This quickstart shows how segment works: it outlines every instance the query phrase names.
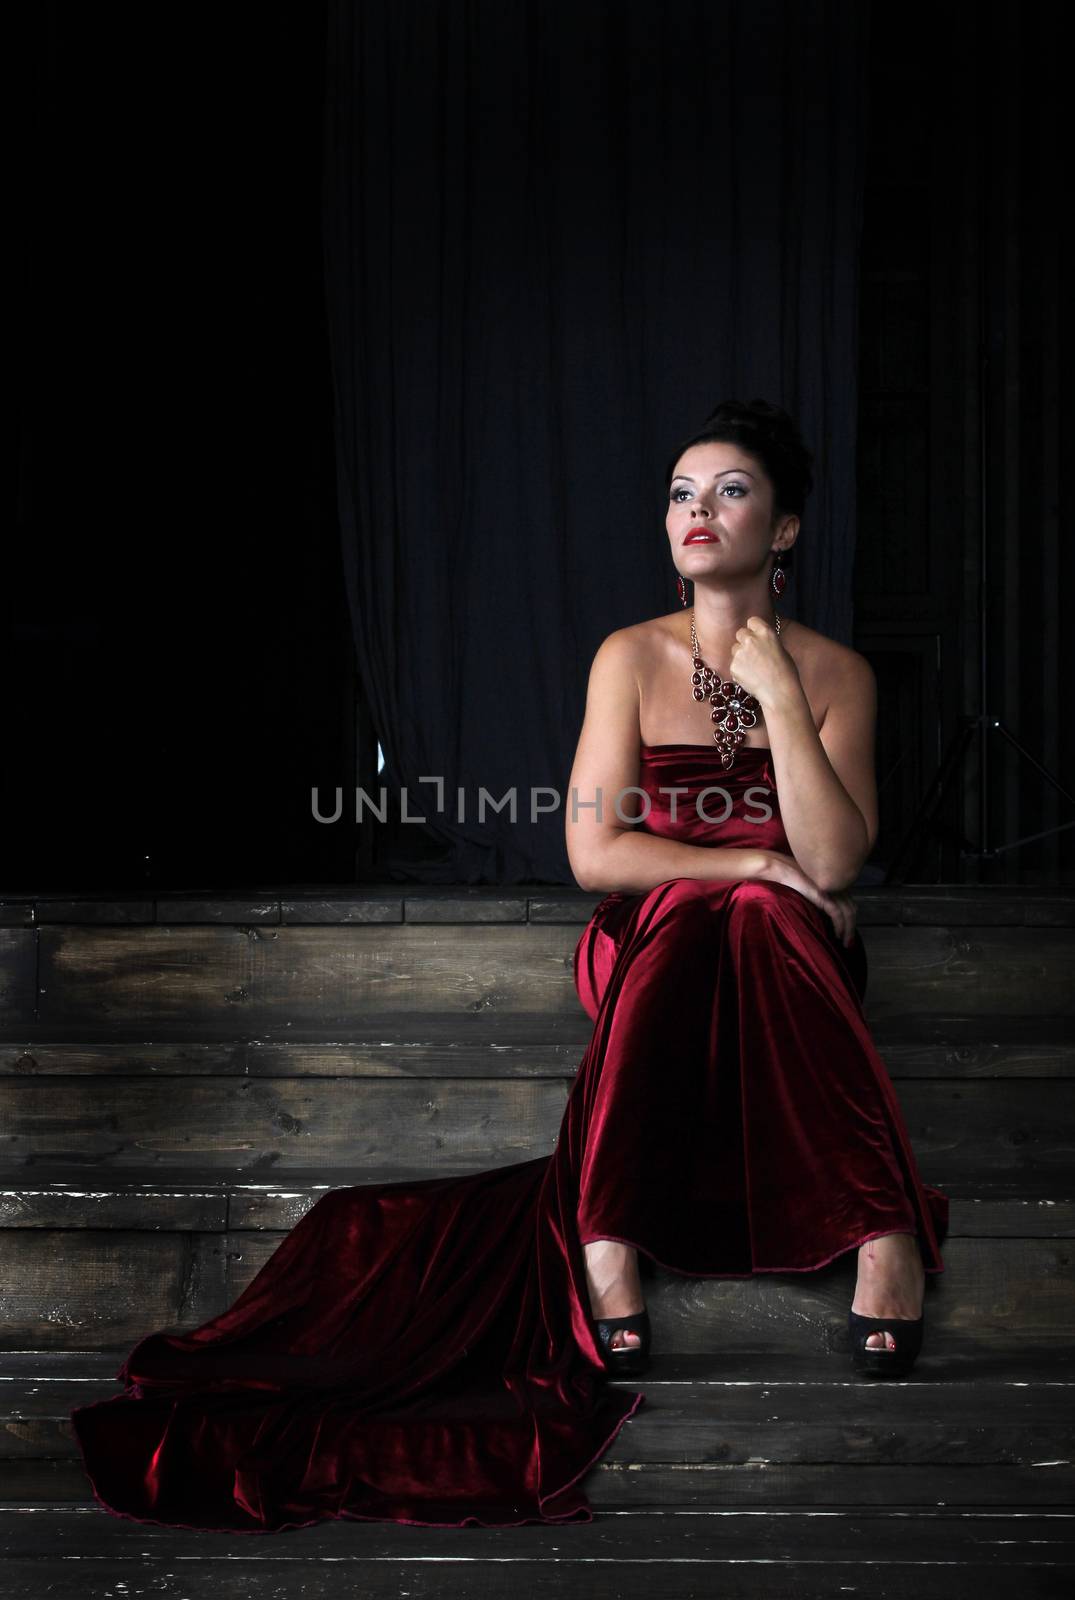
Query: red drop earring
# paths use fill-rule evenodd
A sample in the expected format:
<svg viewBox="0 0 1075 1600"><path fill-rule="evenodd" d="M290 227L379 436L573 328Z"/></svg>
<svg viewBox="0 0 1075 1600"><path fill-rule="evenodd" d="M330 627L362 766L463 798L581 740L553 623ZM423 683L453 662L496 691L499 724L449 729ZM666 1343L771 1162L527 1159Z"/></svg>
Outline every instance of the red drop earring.
<svg viewBox="0 0 1075 1600"><path fill-rule="evenodd" d="M779 598L785 590L787 579L787 574L780 564L781 551L774 552L775 558L771 573L771 587L775 597Z"/></svg>
<svg viewBox="0 0 1075 1600"><path fill-rule="evenodd" d="M677 574L677 588L681 604L686 607L688 600L686 582L681 574Z"/></svg>

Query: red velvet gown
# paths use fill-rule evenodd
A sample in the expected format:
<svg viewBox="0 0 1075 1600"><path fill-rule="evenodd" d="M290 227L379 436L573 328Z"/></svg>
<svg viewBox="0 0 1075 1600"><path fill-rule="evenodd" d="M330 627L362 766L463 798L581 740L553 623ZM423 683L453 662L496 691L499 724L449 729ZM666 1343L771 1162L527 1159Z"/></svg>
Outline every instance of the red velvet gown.
<svg viewBox="0 0 1075 1600"><path fill-rule="evenodd" d="M229 1309L190 1333L149 1333L118 1369L125 1392L70 1412L88 1478L102 1507L132 1520L225 1531L273 1532L334 1517L451 1526L591 1521L593 1515L580 1481L646 1397L606 1382L589 1311L582 1244L596 1238L623 1239L671 1271L698 1277L810 1271L880 1233L915 1232L927 1272L941 1272L948 1199L921 1182L900 1107L862 1015L867 963L860 938L845 950L826 915L785 885L673 878L643 893L611 893L600 902L574 949L575 986L594 1024L551 1155L466 1175L340 1188L327 1193L300 1220ZM741 747L727 773L715 745L643 746L640 783L652 805L640 827L688 842L788 850L767 747Z"/></svg>

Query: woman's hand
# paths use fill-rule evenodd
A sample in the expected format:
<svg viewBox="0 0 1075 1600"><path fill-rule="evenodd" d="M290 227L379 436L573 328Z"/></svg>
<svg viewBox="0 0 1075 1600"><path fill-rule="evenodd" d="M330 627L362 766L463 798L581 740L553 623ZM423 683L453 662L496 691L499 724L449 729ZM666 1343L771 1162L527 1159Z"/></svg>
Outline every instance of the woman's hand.
<svg viewBox="0 0 1075 1600"><path fill-rule="evenodd" d="M844 891L829 893L822 891L791 856L775 851L765 851L766 865L760 876L763 881L779 882L798 891L831 918L836 933L846 947L852 943L856 931L857 909L851 895Z"/></svg>
<svg viewBox="0 0 1075 1600"><path fill-rule="evenodd" d="M802 687L796 663L779 638L774 627L759 616L752 616L736 633L729 660L729 672L733 680L758 700L763 710Z"/></svg>

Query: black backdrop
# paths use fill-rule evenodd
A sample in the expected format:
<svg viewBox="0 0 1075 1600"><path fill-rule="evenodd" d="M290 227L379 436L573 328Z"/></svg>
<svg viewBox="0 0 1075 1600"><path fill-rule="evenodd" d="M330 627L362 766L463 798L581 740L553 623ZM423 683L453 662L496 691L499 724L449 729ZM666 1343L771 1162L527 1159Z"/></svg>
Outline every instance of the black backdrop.
<svg viewBox="0 0 1075 1600"><path fill-rule="evenodd" d="M5 577L3 891L219 888L268 882L345 882L351 875L353 832L320 826L310 816L310 788L350 778L355 676L335 513L330 381L319 226L326 18L320 0L98 6L37 0L8 14L8 93L15 131L17 189L9 248L16 284L8 299L19 430L10 462Z"/></svg>
<svg viewBox="0 0 1075 1600"><path fill-rule="evenodd" d="M479 789L566 788L591 656L606 631L677 603L663 528L661 471L668 448L723 395L763 393L797 411L820 465L785 609L848 640L854 511L857 258L869 7L812 0L616 5L431 1L94 8L43 0L12 15L10 91L17 133L13 374L20 405L5 583L4 892L222 887L350 878L355 830L312 820L309 789L353 782L355 693L368 700L391 766L387 786L411 785L413 811L430 815L428 774L463 787L472 816ZM374 825L384 876L569 882L560 814L512 828L491 813L487 825L396 830L423 842L393 869L391 833ZM343 543L335 504L338 455Z"/></svg>
<svg viewBox="0 0 1075 1600"><path fill-rule="evenodd" d="M386 876L460 882L569 882L561 811L530 821L531 787L565 793L593 651L609 630L668 610L677 603L664 523L662 470L669 450L721 397L762 395L791 409L816 455L816 488L803 523L784 611L849 643L855 515L858 284L870 7L861 0L623 0L506 0L478 7L430 0L330 0L324 219L328 315L335 389L339 500L347 589L362 682L386 756L388 791L407 786L409 812L423 815L436 848L383 860ZM515 790L520 813L476 815L480 788L497 799Z"/></svg>

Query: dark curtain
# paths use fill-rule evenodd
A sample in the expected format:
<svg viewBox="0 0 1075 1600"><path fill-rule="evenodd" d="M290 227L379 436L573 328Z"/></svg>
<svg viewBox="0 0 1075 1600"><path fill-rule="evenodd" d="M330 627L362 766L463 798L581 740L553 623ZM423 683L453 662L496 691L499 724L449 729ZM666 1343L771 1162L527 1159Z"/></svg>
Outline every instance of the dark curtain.
<svg viewBox="0 0 1075 1600"><path fill-rule="evenodd" d="M678 605L665 527L664 465L671 448L723 398L765 396L793 412L816 456L816 486L802 526L783 612L849 643L855 514L858 264L864 160L868 5L859 0L727 0L723 3L407 0L330 0L324 220L343 552L359 669L387 764L378 781L426 820L430 858L384 862L385 875L431 882L573 883L564 845L564 806L592 655L607 633ZM557 809L532 822L531 790L545 788L561 798ZM476 812L483 787L496 803L515 792L518 810Z"/></svg>

